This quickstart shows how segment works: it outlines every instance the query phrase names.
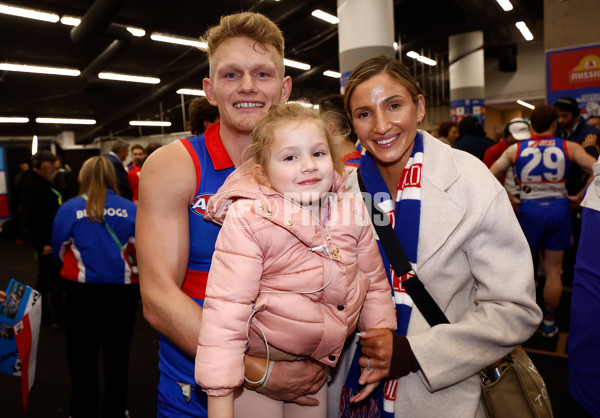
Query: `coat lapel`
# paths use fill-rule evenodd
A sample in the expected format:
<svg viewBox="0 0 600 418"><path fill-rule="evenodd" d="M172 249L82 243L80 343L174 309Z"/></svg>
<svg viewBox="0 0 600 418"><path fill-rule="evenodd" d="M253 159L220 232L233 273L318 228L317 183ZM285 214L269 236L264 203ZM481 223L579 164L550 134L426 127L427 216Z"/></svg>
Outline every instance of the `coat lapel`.
<svg viewBox="0 0 600 418"><path fill-rule="evenodd" d="M450 197L447 192L451 185L459 178L459 174L452 150L440 141L425 132L421 132L424 138L424 153L422 181L422 201L418 253L418 269L424 266L433 255L443 246L462 220L465 213L464 205Z"/></svg>

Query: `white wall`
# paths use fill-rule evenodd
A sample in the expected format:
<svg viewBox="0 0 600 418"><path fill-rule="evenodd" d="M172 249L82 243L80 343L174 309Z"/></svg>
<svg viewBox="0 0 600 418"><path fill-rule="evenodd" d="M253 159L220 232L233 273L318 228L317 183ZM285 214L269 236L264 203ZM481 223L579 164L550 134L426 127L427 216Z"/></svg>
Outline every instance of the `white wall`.
<svg viewBox="0 0 600 418"><path fill-rule="evenodd" d="M517 44L517 72L504 72L500 71L497 57L486 59L485 64L485 102L486 106L490 104L515 102L517 99L538 101L541 100L545 101L546 95L546 67L544 46L542 42L533 42Z"/></svg>

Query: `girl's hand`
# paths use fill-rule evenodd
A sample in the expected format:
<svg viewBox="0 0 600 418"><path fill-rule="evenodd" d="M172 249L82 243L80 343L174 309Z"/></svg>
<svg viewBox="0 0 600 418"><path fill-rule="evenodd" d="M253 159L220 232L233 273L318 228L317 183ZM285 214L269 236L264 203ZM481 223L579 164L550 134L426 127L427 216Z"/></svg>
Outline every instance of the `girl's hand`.
<svg viewBox="0 0 600 418"><path fill-rule="evenodd" d="M4 302L4 301L6 298L6 294L5 292L0 290L0 303Z"/></svg>
<svg viewBox="0 0 600 418"><path fill-rule="evenodd" d="M378 387L380 381L376 381L378 382L367 384L360 392L353 396L349 399L351 403L356 403L361 401L365 399ZM365 370L363 370L364 374Z"/></svg>

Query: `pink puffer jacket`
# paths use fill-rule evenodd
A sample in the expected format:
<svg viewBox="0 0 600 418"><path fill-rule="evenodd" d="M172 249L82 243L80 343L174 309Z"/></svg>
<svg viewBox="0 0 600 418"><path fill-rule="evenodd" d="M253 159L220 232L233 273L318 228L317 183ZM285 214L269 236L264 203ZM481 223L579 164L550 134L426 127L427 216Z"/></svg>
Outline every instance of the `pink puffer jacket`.
<svg viewBox="0 0 600 418"><path fill-rule="evenodd" d="M223 225L217 240L209 275L196 360L196 381L211 396L225 396L244 382L244 354L265 358L267 354L263 333L268 343L269 359L288 360L309 357L335 367L345 340L358 325L362 331L373 327L396 329L396 317L391 292L365 205L355 195L344 192L345 179L336 174L330 206L330 217L325 226L307 210L265 186L257 183L246 165L232 173L216 195L209 200L206 217ZM250 323L248 341L245 327Z"/></svg>

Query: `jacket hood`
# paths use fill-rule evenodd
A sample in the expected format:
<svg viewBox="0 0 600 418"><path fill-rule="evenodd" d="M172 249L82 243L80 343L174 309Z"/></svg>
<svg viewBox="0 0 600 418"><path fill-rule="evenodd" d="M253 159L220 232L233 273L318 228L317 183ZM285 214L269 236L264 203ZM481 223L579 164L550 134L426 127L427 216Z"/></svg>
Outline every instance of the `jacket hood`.
<svg viewBox="0 0 600 418"><path fill-rule="evenodd" d="M255 164L253 161L247 161L230 174L226 180L216 193L209 199L206 210L205 219L209 220L220 225L223 223L227 210L232 203L239 199L260 200L268 207L270 200L277 197L284 198L281 194L272 189L269 185L263 184L258 182L252 173L253 168ZM344 192L345 186L349 173L342 175L334 171L334 178L331 192L338 194Z"/></svg>

